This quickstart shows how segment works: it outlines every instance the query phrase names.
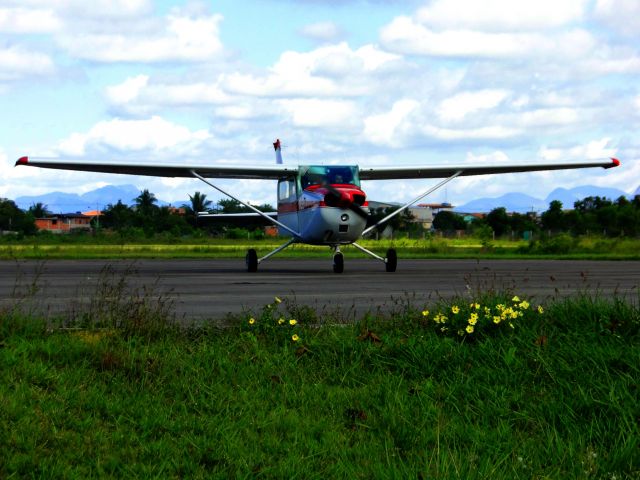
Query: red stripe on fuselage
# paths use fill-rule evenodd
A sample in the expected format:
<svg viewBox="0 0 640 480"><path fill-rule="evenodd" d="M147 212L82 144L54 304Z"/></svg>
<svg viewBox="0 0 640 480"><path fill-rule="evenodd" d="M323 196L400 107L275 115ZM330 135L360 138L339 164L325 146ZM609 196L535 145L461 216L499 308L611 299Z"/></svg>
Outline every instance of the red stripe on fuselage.
<svg viewBox="0 0 640 480"><path fill-rule="evenodd" d="M331 192L329 189L320 185L313 185L308 187L303 191L301 196L295 201L280 201L278 204L278 213L290 213L320 207L327 207L324 200L326 194ZM368 204L365 192L356 186L349 184L336 184L330 186L345 196L345 203L353 202L353 195L361 195L366 198L362 206L367 208Z"/></svg>

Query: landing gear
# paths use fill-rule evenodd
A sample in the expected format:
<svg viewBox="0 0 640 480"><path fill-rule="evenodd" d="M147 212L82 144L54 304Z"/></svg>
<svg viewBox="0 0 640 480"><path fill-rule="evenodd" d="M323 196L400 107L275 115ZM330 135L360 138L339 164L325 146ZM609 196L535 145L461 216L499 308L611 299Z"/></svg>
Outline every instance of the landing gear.
<svg viewBox="0 0 640 480"><path fill-rule="evenodd" d="M343 273L344 269L344 258L342 253L338 251L334 254L333 259L333 269L334 273Z"/></svg>
<svg viewBox="0 0 640 480"><path fill-rule="evenodd" d="M361 251L378 260L383 262L385 264L385 268L387 272L395 272L397 267L397 253L395 249L388 249L387 252L386 257L384 258L372 252L358 244L354 242L352 245Z"/></svg>
<svg viewBox="0 0 640 480"><path fill-rule="evenodd" d="M397 254L395 249L388 249L387 252L385 260L384 258L386 272L395 272L397 267Z"/></svg>
<svg viewBox="0 0 640 480"><path fill-rule="evenodd" d="M256 272L257 270L258 264L258 260L257 253L255 249L249 249L247 252L245 259L246 261L247 271L250 272Z"/></svg>

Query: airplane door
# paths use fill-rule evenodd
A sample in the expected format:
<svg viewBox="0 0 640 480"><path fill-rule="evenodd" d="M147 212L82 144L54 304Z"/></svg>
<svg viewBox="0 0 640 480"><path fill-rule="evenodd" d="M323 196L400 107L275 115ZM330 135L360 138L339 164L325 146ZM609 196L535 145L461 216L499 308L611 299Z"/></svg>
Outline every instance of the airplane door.
<svg viewBox="0 0 640 480"><path fill-rule="evenodd" d="M296 182L294 177L288 177L279 180L278 185L278 221L295 231L299 231L298 206L298 198ZM291 236L291 233L279 227L279 234L285 236Z"/></svg>

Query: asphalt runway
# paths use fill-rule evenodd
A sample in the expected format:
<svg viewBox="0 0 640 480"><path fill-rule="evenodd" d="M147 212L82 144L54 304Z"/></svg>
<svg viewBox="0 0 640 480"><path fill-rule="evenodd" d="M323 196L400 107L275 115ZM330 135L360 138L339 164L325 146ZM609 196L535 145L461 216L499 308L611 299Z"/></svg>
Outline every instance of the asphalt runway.
<svg viewBox="0 0 640 480"><path fill-rule="evenodd" d="M637 303L639 297L640 275L638 262L614 261L528 260L399 260L397 273L386 273L382 264L371 260L346 258L344 274L333 274L330 260L274 259L261 264L257 273L246 273L243 259L203 260L138 260L134 261L94 260L0 261L0 307L7 307L22 299L22 306L51 315L77 310L97 296L103 295L118 282L123 282L129 290L141 292L156 299L171 299L178 317L186 321L221 320L227 315L260 308L278 296L313 308L328 315L339 314L347 319L359 317L366 312L392 312L409 302L420 307L437 299L461 295L470 297L474 292L506 289L539 302L558 296L567 296L582 292L610 297L619 294Z"/></svg>

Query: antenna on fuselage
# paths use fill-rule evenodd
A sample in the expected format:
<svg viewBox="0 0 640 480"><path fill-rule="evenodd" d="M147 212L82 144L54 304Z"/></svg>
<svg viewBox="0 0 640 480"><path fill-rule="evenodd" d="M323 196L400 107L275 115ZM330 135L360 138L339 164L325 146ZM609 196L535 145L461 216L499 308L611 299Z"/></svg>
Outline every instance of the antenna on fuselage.
<svg viewBox="0 0 640 480"><path fill-rule="evenodd" d="M279 164L283 164L283 161L281 153L281 144L279 139L277 139L273 144L276 156L276 163Z"/></svg>

